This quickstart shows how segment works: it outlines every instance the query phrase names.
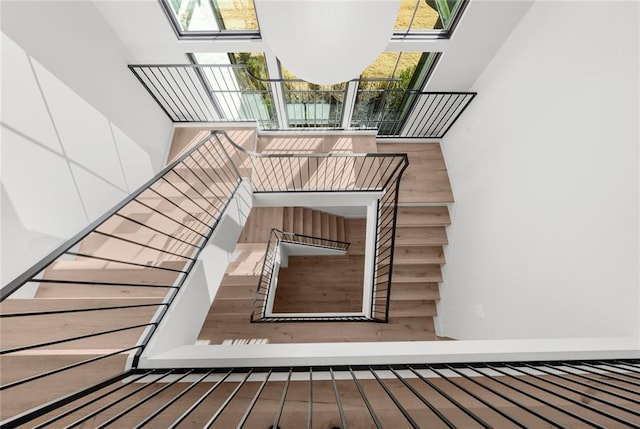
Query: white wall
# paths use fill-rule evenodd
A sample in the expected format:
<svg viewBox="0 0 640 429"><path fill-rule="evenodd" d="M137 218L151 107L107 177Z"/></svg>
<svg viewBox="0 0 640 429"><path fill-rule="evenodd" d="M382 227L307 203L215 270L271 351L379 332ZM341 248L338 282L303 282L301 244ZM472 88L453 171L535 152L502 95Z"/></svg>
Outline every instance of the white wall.
<svg viewBox="0 0 640 429"><path fill-rule="evenodd" d="M442 143L456 200L453 211L438 318L439 334L461 339L561 338L566 337L637 337L639 321L639 211L639 52L639 4L635 2L538 2L534 4L471 88L479 95Z"/></svg>
<svg viewBox="0 0 640 429"><path fill-rule="evenodd" d="M172 130L172 124L127 68L131 56L91 2L33 2L2 1L2 111L0 117L2 151L2 286L102 214L147 180L162 166Z"/></svg>

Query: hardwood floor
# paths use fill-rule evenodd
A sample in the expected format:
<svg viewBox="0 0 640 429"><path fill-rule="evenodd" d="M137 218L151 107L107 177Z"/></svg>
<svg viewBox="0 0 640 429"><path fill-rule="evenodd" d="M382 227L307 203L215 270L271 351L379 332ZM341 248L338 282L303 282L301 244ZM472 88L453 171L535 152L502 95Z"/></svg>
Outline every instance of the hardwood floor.
<svg viewBox="0 0 640 429"><path fill-rule="evenodd" d="M453 195L440 145L435 143L431 144L417 143L377 143L377 153L407 153L409 158L409 165L403 176L399 201L401 203L448 203L453 202Z"/></svg>
<svg viewBox="0 0 640 429"><path fill-rule="evenodd" d="M364 255L346 255L344 256L301 256L289 257L289 267L281 268L278 275L278 283L274 303L273 311L277 313L356 312L362 312L364 269Z"/></svg>

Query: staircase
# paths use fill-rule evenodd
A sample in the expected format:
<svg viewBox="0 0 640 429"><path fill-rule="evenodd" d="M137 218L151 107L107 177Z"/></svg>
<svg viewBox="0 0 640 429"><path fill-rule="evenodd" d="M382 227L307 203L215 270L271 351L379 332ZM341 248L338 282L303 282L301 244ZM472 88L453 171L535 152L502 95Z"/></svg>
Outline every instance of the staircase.
<svg viewBox="0 0 640 429"><path fill-rule="evenodd" d="M282 227L284 232L292 232L298 234L338 241L346 241L345 218L318 210L300 207L284 207L283 222Z"/></svg>
<svg viewBox="0 0 640 429"><path fill-rule="evenodd" d="M450 223L448 208L444 206L426 206L424 207L398 207L397 225L394 258L394 266L390 305L390 318L397 317L428 317L433 318L436 314L436 303L439 299L439 284L443 281L441 267L445 263L443 249L443 245L447 245L447 238L445 229Z"/></svg>

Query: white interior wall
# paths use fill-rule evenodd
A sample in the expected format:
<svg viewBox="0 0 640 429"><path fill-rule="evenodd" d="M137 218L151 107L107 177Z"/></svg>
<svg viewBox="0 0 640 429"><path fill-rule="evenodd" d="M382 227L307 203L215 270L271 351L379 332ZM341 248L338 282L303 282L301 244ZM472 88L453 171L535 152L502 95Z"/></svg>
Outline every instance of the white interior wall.
<svg viewBox="0 0 640 429"><path fill-rule="evenodd" d="M439 334L461 339L491 339L638 336L639 292L639 155L639 4L635 2L538 2L534 4L471 88L479 94L442 144L456 201L453 209L438 321Z"/></svg>
<svg viewBox="0 0 640 429"><path fill-rule="evenodd" d="M7 283L102 214L147 180L163 165L173 125L128 69L130 54L91 2L27 1L2 1L2 110L0 118L2 145L2 285Z"/></svg>

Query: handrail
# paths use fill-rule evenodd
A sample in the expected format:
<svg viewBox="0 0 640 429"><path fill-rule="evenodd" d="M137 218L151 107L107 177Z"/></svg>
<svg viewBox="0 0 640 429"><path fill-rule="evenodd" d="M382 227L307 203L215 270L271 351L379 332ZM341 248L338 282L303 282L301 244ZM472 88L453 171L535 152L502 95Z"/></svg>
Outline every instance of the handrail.
<svg viewBox="0 0 640 429"><path fill-rule="evenodd" d="M386 154L372 153L347 154L343 153L267 154L240 147L223 131L213 131L218 138L222 137L231 146L248 157L252 168L252 184L254 193L298 192L382 192L386 190L401 166L408 165L408 155L401 153Z"/></svg>
<svg viewBox="0 0 640 429"><path fill-rule="evenodd" d="M338 248L347 251L350 245L350 242L335 240L290 232L280 230L276 228L271 229L281 235L281 241L292 243L297 243L315 247L334 248ZM304 240L296 240L297 237L304 239L308 239L312 240L308 242ZM337 245L331 246L323 243L334 243ZM284 239L283 235L284 236L292 237L292 239ZM320 243L315 242L314 240L320 240Z"/></svg>
<svg viewBox="0 0 640 429"><path fill-rule="evenodd" d="M119 426L136 427L176 427L188 417L193 421L208 421L206 427L216 423L229 427L243 427L250 418L252 422L290 421L311 422L319 407L327 420L342 421L341 427L365 425L369 427L394 428L401 424L416 428L437 425L447 427L638 427L640 404L638 387L639 359L602 360L482 362L430 363L419 357L407 363L377 363L375 357L369 357L356 365L309 366L299 362L290 366L277 366L266 363L259 367L221 367L138 369L129 371L32 409L2 422L5 427L42 427L58 422L63 418L76 422L86 421L93 417L98 422L129 418ZM182 387L157 395L187 376L192 378ZM347 407L342 398L357 398L359 405ZM234 380L228 389L217 389L231 376ZM331 393L313 394L329 385ZM245 412L222 414L231 408ZM273 393L269 396L261 393L270 389ZM280 401L273 401L276 394L280 395ZM198 406L208 399L207 407ZM142 399L132 394L141 392Z"/></svg>
<svg viewBox="0 0 640 429"><path fill-rule="evenodd" d="M243 147L234 142L224 130L212 130L210 134L220 134L225 136L233 147L239 151L256 158L368 158L407 157L406 153L324 153L307 153L303 154L287 153L280 153L276 154L255 152L255 151Z"/></svg>
<svg viewBox="0 0 640 429"><path fill-rule="evenodd" d="M304 245L314 247L347 251L351 243L342 241L284 231L277 228L272 228L266 250L260 277L258 283L258 287L252 307L251 316L251 322L276 321L282 321L281 318L266 318L266 303L271 293L271 288L274 276L275 259L278 255L278 250L281 242L287 243ZM318 319L326 320L331 319L345 319L341 316L329 317L317 317L310 316L297 319L310 321Z"/></svg>
<svg viewBox="0 0 640 429"><path fill-rule="evenodd" d="M334 85L314 85L297 78L264 78L255 76L245 64L166 64L130 65L128 67L173 122L203 122L256 120L262 130L301 129L377 129L379 137L425 138L442 138L472 101L476 93L468 92L426 92L416 86L408 88L401 78L359 78Z"/></svg>

